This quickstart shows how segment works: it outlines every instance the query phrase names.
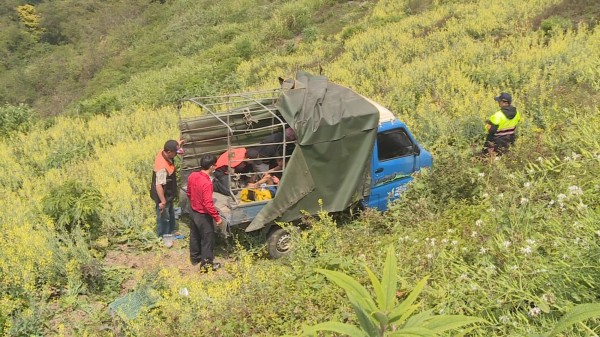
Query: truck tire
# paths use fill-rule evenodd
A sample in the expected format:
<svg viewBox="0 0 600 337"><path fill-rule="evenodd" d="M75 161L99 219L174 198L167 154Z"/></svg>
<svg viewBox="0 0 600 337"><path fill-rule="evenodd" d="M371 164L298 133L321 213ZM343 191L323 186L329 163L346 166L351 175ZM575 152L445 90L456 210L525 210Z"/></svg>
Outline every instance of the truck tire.
<svg viewBox="0 0 600 337"><path fill-rule="evenodd" d="M282 258L290 253L292 246L292 240L291 236L289 232L275 225L268 233L266 242L269 255L271 258L276 259Z"/></svg>

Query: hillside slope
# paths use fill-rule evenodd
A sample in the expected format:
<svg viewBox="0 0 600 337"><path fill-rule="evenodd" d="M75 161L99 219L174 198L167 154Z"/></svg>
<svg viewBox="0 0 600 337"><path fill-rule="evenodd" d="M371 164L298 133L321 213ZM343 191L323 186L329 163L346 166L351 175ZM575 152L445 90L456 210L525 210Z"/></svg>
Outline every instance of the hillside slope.
<svg viewBox="0 0 600 337"><path fill-rule="evenodd" d="M600 211L600 140L596 129L600 122L600 5L596 1L518 0L440 1L417 0L347 1L167 1L98 2L92 1L36 2L36 12L49 13L52 6L66 6L54 14L74 15L72 22L60 17L28 45L22 34L37 34L11 11L23 2L12 0L0 4L2 59L0 97L3 101L0 143L0 192L3 196L0 224L5 236L0 242L0 331L5 335L276 336L299 333L302 325L334 320L358 325L349 301L314 268L340 270L366 284L370 281L363 264L380 275L386 248L393 244L399 260L400 300L425 276L430 278L418 302L418 311L432 309L435 314L466 314L486 319L467 334L473 336L524 336L548 332L562 315L578 303L599 303ZM312 227L294 237L297 251L288 260L268 261L258 239L246 236L219 244L218 258L227 261L226 269L206 276L187 266L186 243L179 240L173 250L166 250L154 234L154 211L148 193L152 160L166 139L178 137L177 117L171 103L179 97L276 86L278 76L290 76L298 69L318 72L320 67L329 78L377 100L395 112L434 155L434 169L415 178L405 195L384 214L368 212L340 227L324 213L312 221ZM492 98L501 91L511 92L523 117L516 146L499 160L481 160L475 157L483 142L483 121L498 107ZM135 289L149 289L156 302L131 321L109 314L108 304ZM563 336L598 336L598 319L570 326ZM37 112L59 117L36 119Z"/></svg>

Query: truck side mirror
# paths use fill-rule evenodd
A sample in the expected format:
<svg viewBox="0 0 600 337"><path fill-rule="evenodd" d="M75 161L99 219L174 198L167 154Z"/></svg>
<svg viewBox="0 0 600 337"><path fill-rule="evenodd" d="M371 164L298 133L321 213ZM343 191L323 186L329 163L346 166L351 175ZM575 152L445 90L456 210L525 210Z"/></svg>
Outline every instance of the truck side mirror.
<svg viewBox="0 0 600 337"><path fill-rule="evenodd" d="M413 144L412 151L414 155L420 155L420 149L418 145L417 144Z"/></svg>

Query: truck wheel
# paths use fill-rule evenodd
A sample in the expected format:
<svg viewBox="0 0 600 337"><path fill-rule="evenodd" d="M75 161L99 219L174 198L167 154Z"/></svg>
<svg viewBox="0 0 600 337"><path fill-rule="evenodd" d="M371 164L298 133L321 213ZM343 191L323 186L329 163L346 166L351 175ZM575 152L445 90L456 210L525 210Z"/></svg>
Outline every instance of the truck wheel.
<svg viewBox="0 0 600 337"><path fill-rule="evenodd" d="M270 257L274 259L278 259L287 255L288 255L292 248L291 235L285 230L281 228L277 227L275 229L270 231L267 237L267 249Z"/></svg>

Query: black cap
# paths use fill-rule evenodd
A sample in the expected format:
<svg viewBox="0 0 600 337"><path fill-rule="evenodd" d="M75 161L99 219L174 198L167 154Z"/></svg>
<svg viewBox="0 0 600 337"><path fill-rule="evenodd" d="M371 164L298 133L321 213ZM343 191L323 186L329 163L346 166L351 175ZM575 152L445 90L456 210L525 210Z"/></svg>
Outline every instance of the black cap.
<svg viewBox="0 0 600 337"><path fill-rule="evenodd" d="M179 143L175 140L168 140L164 145L164 151L166 151L177 152L179 149Z"/></svg>
<svg viewBox="0 0 600 337"><path fill-rule="evenodd" d="M501 94L493 99L498 102L502 101L507 102L510 104L512 103L512 96L508 93L502 92L503 93L499 93Z"/></svg>
<svg viewBox="0 0 600 337"><path fill-rule="evenodd" d="M258 150L254 148L249 148L251 149L247 149L245 156L246 158L251 159L257 159L259 156L259 152Z"/></svg>

